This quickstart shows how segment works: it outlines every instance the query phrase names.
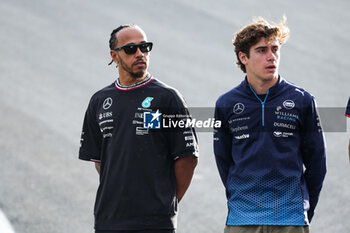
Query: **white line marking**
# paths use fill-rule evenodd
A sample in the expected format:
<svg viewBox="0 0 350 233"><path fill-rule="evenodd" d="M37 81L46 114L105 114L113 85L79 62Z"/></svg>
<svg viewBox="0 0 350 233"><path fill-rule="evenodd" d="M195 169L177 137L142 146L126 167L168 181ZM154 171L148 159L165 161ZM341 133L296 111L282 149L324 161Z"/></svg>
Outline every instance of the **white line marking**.
<svg viewBox="0 0 350 233"><path fill-rule="evenodd" d="M0 209L0 232L3 233L15 233L13 229L13 228L3 212Z"/></svg>

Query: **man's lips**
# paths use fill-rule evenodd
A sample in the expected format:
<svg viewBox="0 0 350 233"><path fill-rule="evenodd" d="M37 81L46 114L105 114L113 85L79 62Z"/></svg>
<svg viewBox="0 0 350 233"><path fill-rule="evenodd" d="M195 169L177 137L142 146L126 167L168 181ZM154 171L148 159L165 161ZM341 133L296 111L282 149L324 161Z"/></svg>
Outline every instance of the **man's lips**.
<svg viewBox="0 0 350 233"><path fill-rule="evenodd" d="M269 65L264 68L271 71L273 71L277 69L277 66L273 65Z"/></svg>
<svg viewBox="0 0 350 233"><path fill-rule="evenodd" d="M277 67L274 65L269 65L265 67L268 69L275 69Z"/></svg>
<svg viewBox="0 0 350 233"><path fill-rule="evenodd" d="M145 66L146 66L146 62L142 61L138 61L133 64L133 65L138 67Z"/></svg>

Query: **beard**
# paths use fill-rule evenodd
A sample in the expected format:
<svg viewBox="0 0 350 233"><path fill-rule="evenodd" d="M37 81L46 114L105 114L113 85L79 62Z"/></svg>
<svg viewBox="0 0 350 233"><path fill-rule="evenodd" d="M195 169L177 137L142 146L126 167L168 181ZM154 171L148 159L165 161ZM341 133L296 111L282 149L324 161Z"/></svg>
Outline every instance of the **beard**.
<svg viewBox="0 0 350 233"><path fill-rule="evenodd" d="M137 79L143 77L145 73L145 71L142 71L138 72L134 73L136 72L130 72L131 77L135 79Z"/></svg>
<svg viewBox="0 0 350 233"><path fill-rule="evenodd" d="M147 68L147 66L145 70L144 70L136 72L133 72L131 67L127 66L127 64L123 61L124 60L120 58L122 57L119 57L120 65L123 69L129 73L132 78L137 79L143 77L145 75Z"/></svg>

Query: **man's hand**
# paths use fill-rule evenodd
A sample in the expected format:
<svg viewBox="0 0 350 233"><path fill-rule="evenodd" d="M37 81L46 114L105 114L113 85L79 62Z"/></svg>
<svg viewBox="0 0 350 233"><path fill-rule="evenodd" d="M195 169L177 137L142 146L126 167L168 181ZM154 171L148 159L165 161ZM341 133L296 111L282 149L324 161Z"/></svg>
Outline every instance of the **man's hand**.
<svg viewBox="0 0 350 233"><path fill-rule="evenodd" d="M181 202L180 201L184 195L190 184L194 173L194 170L198 162L198 161L197 157L192 156L194 157L188 157L180 158L175 161L175 165L174 170L175 168L176 186L176 195L179 202Z"/></svg>

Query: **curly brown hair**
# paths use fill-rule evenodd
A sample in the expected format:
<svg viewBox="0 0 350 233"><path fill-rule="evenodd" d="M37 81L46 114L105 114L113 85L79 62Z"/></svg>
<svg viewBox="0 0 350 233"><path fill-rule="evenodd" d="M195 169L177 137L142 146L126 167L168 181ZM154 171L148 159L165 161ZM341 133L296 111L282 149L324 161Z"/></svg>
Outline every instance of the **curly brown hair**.
<svg viewBox="0 0 350 233"><path fill-rule="evenodd" d="M281 22L277 24L273 22L270 22L261 17L256 18L253 23L245 27L238 32L232 41L235 48L235 52L237 57L237 61L236 63L244 73L246 73L246 69L244 64L240 60L238 55L240 51L241 52L245 53L249 59L249 54L250 48L259 42L262 37L270 41L277 39L281 46L283 44L288 40L290 34L289 29L286 25L286 20L288 19L284 15Z"/></svg>

